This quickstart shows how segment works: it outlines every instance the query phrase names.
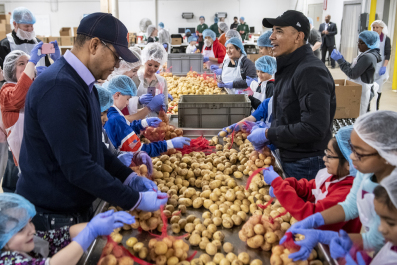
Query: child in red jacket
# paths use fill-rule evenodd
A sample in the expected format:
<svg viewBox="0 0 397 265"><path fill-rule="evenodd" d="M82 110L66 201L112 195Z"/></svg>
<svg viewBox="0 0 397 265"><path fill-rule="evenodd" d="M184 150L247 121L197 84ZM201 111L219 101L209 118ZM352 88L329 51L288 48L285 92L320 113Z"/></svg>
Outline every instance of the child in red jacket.
<svg viewBox="0 0 397 265"><path fill-rule="evenodd" d="M275 172L272 167L263 171L265 182L271 185L270 191L270 195L277 198L286 210L297 220L302 220L315 213L320 212L333 206L340 202L343 202L349 193L352 186L356 171L350 158L351 150L349 143L350 136L353 126L348 126L339 130L336 136L329 141L325 154L323 158L326 168L320 170L315 179L309 181L304 178L299 180L292 177L284 180ZM341 228L349 233L359 233L361 229L361 224L359 218L346 222L330 225L321 226L321 230L328 230L339 231Z"/></svg>

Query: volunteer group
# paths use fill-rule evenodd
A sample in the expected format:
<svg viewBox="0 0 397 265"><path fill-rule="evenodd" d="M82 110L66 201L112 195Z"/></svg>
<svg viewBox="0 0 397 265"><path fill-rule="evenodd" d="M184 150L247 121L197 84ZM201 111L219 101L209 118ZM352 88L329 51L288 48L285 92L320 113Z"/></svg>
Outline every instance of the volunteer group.
<svg viewBox="0 0 397 265"><path fill-rule="evenodd" d="M10 176L15 173L16 189L0 194L0 227L1 263L9 264L75 264L97 236L108 235L116 228L136 222L128 213L108 211L93 217L93 203L98 198L128 210L156 211L167 202L167 194L160 192L154 182L133 172L130 167L131 161L138 158L152 171L151 159L171 149L190 145L190 138L182 137L145 144L139 140L146 127L158 127L162 121L158 116L168 108L169 93L166 80L157 73L167 61L167 52L163 44L158 42L156 29L151 29L148 43L143 50L128 46L127 29L121 21L106 13L92 13L81 20L73 48L62 56L57 42L51 42L56 52L47 55L42 51L43 43L35 37L33 26L37 20L27 8L16 8L12 14L13 31L7 37L9 51L3 61L4 83L0 91L0 144L9 146L14 171L7 167ZM262 56L254 64L247 57L240 32L219 23L218 34L209 28L202 31L204 64L219 77L218 86L237 94L249 94L253 111L244 121L255 123L248 138L257 151L267 146L278 152L283 169L288 178L283 179L270 167L263 171L264 181L271 186L270 192L298 222L287 231L304 235L306 239L296 242L301 250L288 256L295 261L306 260L317 243L329 244L332 258L344 258L348 264L389 264L397 259L397 141L397 113L390 111L367 112L371 96L376 96L385 79L386 69L378 66L391 58L385 58L386 26L382 21L374 21L373 30L360 32L358 43L360 54L350 65L336 49L330 54L349 78L362 85L360 116L353 126L342 127L333 138L331 129L336 108L335 85L330 73L307 42L313 23L300 12L289 10L277 18L263 18L263 26L272 29L259 36L258 45ZM190 35L188 51L196 52L196 39ZM223 129L241 130L243 122L239 122ZM1 162L7 161L7 150L1 149ZM167 32L162 31L163 38L168 39Z"/></svg>

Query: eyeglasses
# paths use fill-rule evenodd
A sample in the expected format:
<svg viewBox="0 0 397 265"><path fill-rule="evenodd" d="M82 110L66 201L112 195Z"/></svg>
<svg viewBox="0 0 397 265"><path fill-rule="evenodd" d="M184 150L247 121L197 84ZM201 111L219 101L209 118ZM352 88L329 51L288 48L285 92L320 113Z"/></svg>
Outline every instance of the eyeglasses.
<svg viewBox="0 0 397 265"><path fill-rule="evenodd" d="M351 143L351 142L352 141L348 140L349 145L352 151L352 152L360 162L362 158L365 157L374 156L378 155L378 152L370 154L361 154L357 153L357 152Z"/></svg>
<svg viewBox="0 0 397 265"><path fill-rule="evenodd" d="M324 150L325 158L327 159L325 159L327 163L329 159L339 159L339 157L337 156L330 156L327 154L327 150Z"/></svg>
<svg viewBox="0 0 397 265"><path fill-rule="evenodd" d="M122 58L117 55L106 43L101 40L102 44L108 48L113 54L115 59L116 64L120 63L122 59Z"/></svg>

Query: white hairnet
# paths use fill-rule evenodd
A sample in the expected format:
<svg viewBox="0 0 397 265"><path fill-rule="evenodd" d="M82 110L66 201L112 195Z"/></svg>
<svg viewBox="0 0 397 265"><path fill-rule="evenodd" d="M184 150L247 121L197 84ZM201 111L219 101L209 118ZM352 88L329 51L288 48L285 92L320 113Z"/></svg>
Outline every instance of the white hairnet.
<svg viewBox="0 0 397 265"><path fill-rule="evenodd" d="M397 131L397 112L391 111L377 111L373 112L367 113L359 117L354 124L354 128L359 137L365 142L372 147L377 150L380 156L384 158L388 163L392 165L397 166L397 137L394 135Z"/></svg>
<svg viewBox="0 0 397 265"><path fill-rule="evenodd" d="M227 24L224 22L220 22L218 25L218 26L223 32L227 32L229 28Z"/></svg>
<svg viewBox="0 0 397 265"><path fill-rule="evenodd" d="M391 173L390 175L383 179L380 183L386 190L394 206L397 208L397 168L395 168Z"/></svg>
<svg viewBox="0 0 397 265"><path fill-rule="evenodd" d="M242 39L240 35L240 33L233 29L231 29L227 31L225 35L226 38L231 38L235 37L240 39L242 42Z"/></svg>
<svg viewBox="0 0 397 265"><path fill-rule="evenodd" d="M160 68L167 62L168 56L168 55L162 44L161 44L157 42L153 42L155 43L150 43L147 45L145 47L142 51L141 58L143 64L151 60L153 60L159 63L160 64Z"/></svg>
<svg viewBox="0 0 397 265"><path fill-rule="evenodd" d="M135 46L131 47L128 49L133 52L135 51L138 55L139 53L139 57L141 55L141 51L142 51L139 47Z"/></svg>
<svg viewBox="0 0 397 265"><path fill-rule="evenodd" d="M382 31L383 34L387 35L388 33L388 28L386 24L381 20L375 20L371 25L371 30L374 24L376 24L383 28Z"/></svg>
<svg viewBox="0 0 397 265"><path fill-rule="evenodd" d="M35 207L27 200L21 196L13 193L2 193L0 196L0 249L2 249L12 237L28 224L30 219L36 215Z"/></svg>
<svg viewBox="0 0 397 265"><path fill-rule="evenodd" d="M150 37L151 36L153 32L156 28L154 25L149 25L147 29L147 37Z"/></svg>
<svg viewBox="0 0 397 265"><path fill-rule="evenodd" d="M134 69L138 67L142 66L142 61L139 53L134 50L129 50L140 60L136 61L138 62L130 63L123 60L120 61L119 67L114 69L107 79L108 80L112 79L114 76L119 75L123 75L124 73Z"/></svg>
<svg viewBox="0 0 397 265"><path fill-rule="evenodd" d="M16 75L16 70L17 62L21 56L26 56L30 59L30 56L24 52L20 50L15 50L13 51L12 51L5 57L3 65L3 71L4 79L8 82L12 82L16 83L18 81Z"/></svg>
<svg viewBox="0 0 397 265"><path fill-rule="evenodd" d="M34 24L36 23L36 19L35 17L30 10L24 7L19 7L15 9L14 9L11 16L10 23L12 25L14 20L17 24Z"/></svg>

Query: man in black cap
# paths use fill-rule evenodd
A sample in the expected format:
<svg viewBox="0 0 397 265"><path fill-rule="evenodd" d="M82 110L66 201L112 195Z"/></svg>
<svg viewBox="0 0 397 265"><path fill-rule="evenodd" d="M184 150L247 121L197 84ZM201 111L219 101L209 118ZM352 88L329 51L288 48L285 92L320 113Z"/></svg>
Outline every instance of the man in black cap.
<svg viewBox="0 0 397 265"><path fill-rule="evenodd" d="M101 116L97 90L93 84L99 79L105 80L122 59L128 62L134 62L138 60L128 48L128 31L124 25L110 14L102 13L93 13L83 18L78 28L76 40L72 50L67 52L33 82L27 95L25 107L25 125L20 157L21 175L17 184L17 193L23 196L35 205L37 214L33 219L36 229L43 231L89 221L92 215L92 203L97 197L125 209L140 209L146 211L154 211L167 201L162 194L158 200L157 186L152 182L136 175L110 152L102 142Z"/></svg>
<svg viewBox="0 0 397 265"><path fill-rule="evenodd" d="M277 18L273 19L267 18L263 19L263 26L274 29L270 39L273 46L273 53L277 61L277 71L275 75L275 87L273 97L271 128L261 129L263 134L258 136L262 142L270 141L279 149L283 169L289 177L314 179L318 171L324 167L323 155L328 142L332 136L331 130L336 107L335 85L331 74L321 61L314 55L310 45L306 41L310 33L310 25L308 19L301 12L290 10Z"/></svg>

